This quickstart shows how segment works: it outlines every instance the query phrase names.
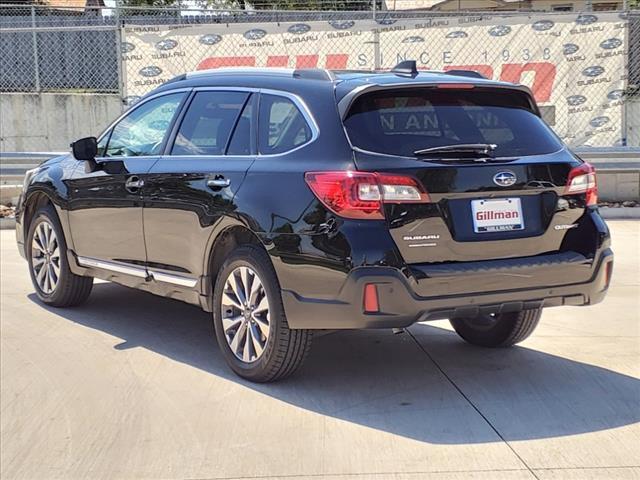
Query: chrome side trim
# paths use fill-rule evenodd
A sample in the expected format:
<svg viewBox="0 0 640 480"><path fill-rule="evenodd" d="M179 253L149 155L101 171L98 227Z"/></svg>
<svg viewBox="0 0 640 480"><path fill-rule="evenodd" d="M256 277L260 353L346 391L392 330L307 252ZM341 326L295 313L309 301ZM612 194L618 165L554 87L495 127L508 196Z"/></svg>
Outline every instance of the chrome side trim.
<svg viewBox="0 0 640 480"><path fill-rule="evenodd" d="M80 266L92 268L97 268L140 278L149 279L159 282L168 283L185 287L192 288L196 287L198 280L193 278L150 270L143 267L92 258L86 257L78 256L77 261Z"/></svg>
<svg viewBox="0 0 640 480"><path fill-rule="evenodd" d="M148 271L155 281L173 284L189 288L194 288L197 284L198 280L193 278L175 275L154 271Z"/></svg>
<svg viewBox="0 0 640 480"><path fill-rule="evenodd" d="M148 276L146 269L142 267L127 265L129 264L122 264L93 258L77 256L77 261L80 266L98 268L124 274L146 279Z"/></svg>

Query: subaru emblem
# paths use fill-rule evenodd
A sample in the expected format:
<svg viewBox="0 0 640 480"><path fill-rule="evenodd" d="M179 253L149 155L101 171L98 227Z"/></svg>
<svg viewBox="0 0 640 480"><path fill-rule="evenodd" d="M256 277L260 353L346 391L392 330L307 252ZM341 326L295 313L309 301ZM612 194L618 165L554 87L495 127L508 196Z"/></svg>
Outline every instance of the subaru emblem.
<svg viewBox="0 0 640 480"><path fill-rule="evenodd" d="M355 25L355 21L351 20L333 20L328 22L334 28L338 30L346 30L351 28Z"/></svg>
<svg viewBox="0 0 640 480"><path fill-rule="evenodd" d="M594 118L588 123L593 127L598 128L603 126L611 120L608 116L599 116Z"/></svg>
<svg viewBox="0 0 640 480"><path fill-rule="evenodd" d="M504 36L510 33L511 33L511 27L507 25L498 25L491 27L488 31L489 35L495 37L499 37Z"/></svg>
<svg viewBox="0 0 640 480"><path fill-rule="evenodd" d="M541 20L536 22L532 25L532 29L538 31L545 31L550 29L554 27L555 23L553 21L549 20Z"/></svg>
<svg viewBox="0 0 640 480"><path fill-rule="evenodd" d="M583 75L589 77L596 77L604 73L605 70L604 67L595 65L597 66L592 66L585 68L582 72Z"/></svg>
<svg viewBox="0 0 640 480"><path fill-rule="evenodd" d="M614 101L619 100L623 98L626 90L620 89L617 90L613 90L611 91L607 94L607 98Z"/></svg>
<svg viewBox="0 0 640 480"><path fill-rule="evenodd" d="M128 53L134 50L136 47L133 43L127 42L122 42L121 45L121 53Z"/></svg>
<svg viewBox="0 0 640 480"><path fill-rule="evenodd" d="M289 33L298 35L307 33L311 30L311 26L307 24L303 23L296 23L298 24L291 25L287 30Z"/></svg>
<svg viewBox="0 0 640 480"><path fill-rule="evenodd" d="M597 16L589 14L580 14L576 19L576 24L581 25L588 25L597 22Z"/></svg>
<svg viewBox="0 0 640 480"><path fill-rule="evenodd" d="M154 77L159 75L162 73L162 69L159 67L154 65L150 65L143 68L139 70L139 74L145 77Z"/></svg>
<svg viewBox="0 0 640 480"><path fill-rule="evenodd" d="M248 40L253 40L253 41L261 39L267 35L266 31L262 29L253 29L244 33L243 36Z"/></svg>
<svg viewBox="0 0 640 480"><path fill-rule="evenodd" d="M222 41L222 36L217 34L204 34L206 35L202 35L199 39L199 43L203 44L204 45L214 45Z"/></svg>
<svg viewBox="0 0 640 480"><path fill-rule="evenodd" d="M165 39L160 41L155 44L155 48L158 50L163 51L174 49L178 44L179 43L175 40L171 39Z"/></svg>
<svg viewBox="0 0 640 480"><path fill-rule="evenodd" d="M571 106L577 106L582 104L586 102L587 98L585 96L581 95L573 95L566 98L567 104Z"/></svg>
<svg viewBox="0 0 640 480"><path fill-rule="evenodd" d="M493 182L497 185L503 187L507 187L511 186L515 184L517 179L514 172L508 170L504 170L497 173L493 178Z"/></svg>
<svg viewBox="0 0 640 480"><path fill-rule="evenodd" d="M605 40L600 43L600 47L603 49L609 50L614 49L620 47L623 43L621 39L617 38L610 38L606 40Z"/></svg>
<svg viewBox="0 0 640 480"><path fill-rule="evenodd" d="M453 31L449 32L446 36L446 38L467 38L468 36L468 34L464 31L460 30L458 31Z"/></svg>

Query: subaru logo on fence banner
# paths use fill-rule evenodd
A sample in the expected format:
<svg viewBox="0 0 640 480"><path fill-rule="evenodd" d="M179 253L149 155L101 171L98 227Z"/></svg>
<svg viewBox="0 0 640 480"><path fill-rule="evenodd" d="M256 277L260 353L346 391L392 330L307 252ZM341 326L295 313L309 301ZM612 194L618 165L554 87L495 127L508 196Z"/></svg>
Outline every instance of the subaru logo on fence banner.
<svg viewBox="0 0 640 480"><path fill-rule="evenodd" d="M455 31L449 32L446 36L446 38L467 38L468 36L467 32L459 30L460 31Z"/></svg>
<svg viewBox="0 0 640 480"><path fill-rule="evenodd" d="M164 51L174 49L178 44L179 43L175 40L171 39L167 39L159 41L155 44L155 48L158 50Z"/></svg>
<svg viewBox="0 0 640 480"><path fill-rule="evenodd" d="M512 31L511 27L506 25L498 25L491 27L488 31L489 35L496 37L504 36L508 34Z"/></svg>
<svg viewBox="0 0 640 480"><path fill-rule="evenodd" d="M605 40L600 43L600 47L603 49L607 49L608 50L617 48L621 46L623 42L618 38L610 38L606 40Z"/></svg>
<svg viewBox="0 0 640 480"><path fill-rule="evenodd" d="M563 54L566 55L572 55L576 53L579 49L580 48L578 45L569 43L570 44L567 44L563 45Z"/></svg>
<svg viewBox="0 0 640 480"><path fill-rule="evenodd" d="M248 40L259 40L263 38L267 35L266 31L262 29L253 29L244 33L243 36Z"/></svg>
<svg viewBox="0 0 640 480"><path fill-rule="evenodd" d="M567 104L571 106L578 106L586 102L587 98L585 96L581 95L573 95L566 98Z"/></svg>
<svg viewBox="0 0 640 480"><path fill-rule="evenodd" d="M127 42L122 42L121 45L121 53L128 53L133 51L136 47L133 43Z"/></svg>
<svg viewBox="0 0 640 480"><path fill-rule="evenodd" d="M328 22L334 28L338 30L346 30L351 28L355 25L355 21L351 20L333 20Z"/></svg>
<svg viewBox="0 0 640 480"><path fill-rule="evenodd" d="M541 20L532 24L532 29L538 31L544 31L549 30L554 27L555 23L553 21L549 20Z"/></svg>
<svg viewBox="0 0 640 480"><path fill-rule="evenodd" d="M296 23L298 24L291 25L287 30L289 33L298 35L300 34L304 34L310 31L311 30L311 26L307 24L303 23Z"/></svg>
<svg viewBox="0 0 640 480"><path fill-rule="evenodd" d="M585 68L582 72L583 75L589 77L596 77L604 73L605 69L601 66L592 66Z"/></svg>
<svg viewBox="0 0 640 480"><path fill-rule="evenodd" d="M596 128L600 127L604 125L610 121L610 118L607 116L600 116L593 118L589 123L592 127Z"/></svg>
<svg viewBox="0 0 640 480"><path fill-rule="evenodd" d="M586 14L580 14L576 19L575 23L579 25L588 25L597 22L598 18L596 15Z"/></svg>
<svg viewBox="0 0 640 480"><path fill-rule="evenodd" d="M386 17L384 18L377 18L376 21L379 25L391 25L397 22L397 20L392 18Z"/></svg>
<svg viewBox="0 0 640 480"><path fill-rule="evenodd" d="M402 41L402 43L420 43L425 41L425 39L423 37L419 36L411 36L404 38Z"/></svg>
<svg viewBox="0 0 640 480"><path fill-rule="evenodd" d="M517 179L515 173L509 170L505 170L497 173L493 178L494 183L499 186L504 187L511 186L515 184Z"/></svg>
<svg viewBox="0 0 640 480"><path fill-rule="evenodd" d="M159 75L162 73L162 69L159 67L154 65L150 65L143 68L139 70L139 74L145 77L154 77Z"/></svg>
<svg viewBox="0 0 640 480"><path fill-rule="evenodd" d="M222 41L222 36L217 34L204 34L206 35L202 35L199 39L199 43L205 45L214 45Z"/></svg>
<svg viewBox="0 0 640 480"><path fill-rule="evenodd" d="M610 91L607 95L608 100L618 100L622 99L625 93L625 91L621 89L617 89L619 90L614 90Z"/></svg>

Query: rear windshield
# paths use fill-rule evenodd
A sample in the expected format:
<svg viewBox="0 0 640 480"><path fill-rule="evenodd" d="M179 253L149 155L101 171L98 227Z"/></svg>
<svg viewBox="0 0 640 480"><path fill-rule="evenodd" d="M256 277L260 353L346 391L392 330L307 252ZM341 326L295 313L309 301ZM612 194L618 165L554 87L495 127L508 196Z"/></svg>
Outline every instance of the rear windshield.
<svg viewBox="0 0 640 480"><path fill-rule="evenodd" d="M542 120L529 110L528 98L525 94L497 89L447 89L424 88L374 92L357 97L344 122L352 145L364 150L394 155L413 156L416 150L448 145L478 143L497 144L494 155L500 157L544 154L558 151L563 146Z"/></svg>

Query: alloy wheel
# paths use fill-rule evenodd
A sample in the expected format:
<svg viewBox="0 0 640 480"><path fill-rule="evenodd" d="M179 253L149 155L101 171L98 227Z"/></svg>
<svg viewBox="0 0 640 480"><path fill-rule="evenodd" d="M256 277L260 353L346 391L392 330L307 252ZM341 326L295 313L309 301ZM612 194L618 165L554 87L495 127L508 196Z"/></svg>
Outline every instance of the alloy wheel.
<svg viewBox="0 0 640 480"><path fill-rule="evenodd" d="M52 294L55 290L58 284L60 276L60 249L56 234L51 224L47 221L43 221L36 226L33 236L31 248L31 266L37 283L42 292L48 295Z"/></svg>
<svg viewBox="0 0 640 480"><path fill-rule="evenodd" d="M266 291L257 273L249 267L241 266L234 269L226 279L222 296L221 309L222 326L227 343L234 354L238 359L246 363L253 363L261 357L267 345L270 328L270 307Z"/></svg>

